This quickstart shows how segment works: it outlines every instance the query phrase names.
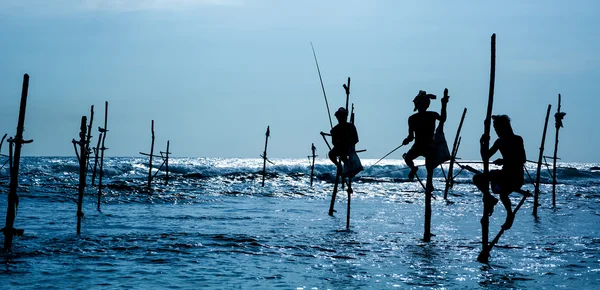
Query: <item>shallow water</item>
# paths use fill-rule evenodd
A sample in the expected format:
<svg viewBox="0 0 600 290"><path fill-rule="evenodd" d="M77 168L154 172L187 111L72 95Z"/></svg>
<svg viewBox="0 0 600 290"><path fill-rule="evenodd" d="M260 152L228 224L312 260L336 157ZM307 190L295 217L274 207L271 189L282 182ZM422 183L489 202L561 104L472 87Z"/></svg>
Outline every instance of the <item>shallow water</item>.
<svg viewBox="0 0 600 290"><path fill-rule="evenodd" d="M424 191L417 182L407 182L405 166L401 161L387 160L361 174L354 185L350 231L345 230L347 197L345 192L339 192L334 217L327 216L334 168L321 159L316 168L317 180L312 188L309 183L307 161L290 159L274 160L276 166L270 166L265 188L261 188L261 159L211 159L177 158L170 161L171 179L169 185L155 184L152 193L145 190L146 166L141 158L110 158L106 165L106 191L100 211L96 210L95 188L88 188L84 201L84 218L81 236L76 235L76 190L78 166L73 158L48 157L22 158L20 205L15 227L25 229L25 235L14 239L13 252L3 255L0 271L0 286L55 289L72 288L88 289L92 288L255 289L259 288L312 289L401 288L470 289L474 288L593 289L600 287L600 181L600 172L588 169L596 164L560 163L556 210L551 208L551 184L543 184L538 219L532 217L533 199L528 199L518 213L513 228L504 234L492 252L489 265L475 262L480 249L481 196L470 182L470 173L460 173L447 203L442 197L443 179L441 171L436 171L436 198L433 202L432 231L435 235L429 243L422 242ZM490 239L499 230L505 216L504 209L498 205L490 223ZM0 217L6 214L6 172L0 171ZM375 160L364 160L367 169ZM520 197L514 193L513 206ZM546 172L542 181L551 181Z"/></svg>

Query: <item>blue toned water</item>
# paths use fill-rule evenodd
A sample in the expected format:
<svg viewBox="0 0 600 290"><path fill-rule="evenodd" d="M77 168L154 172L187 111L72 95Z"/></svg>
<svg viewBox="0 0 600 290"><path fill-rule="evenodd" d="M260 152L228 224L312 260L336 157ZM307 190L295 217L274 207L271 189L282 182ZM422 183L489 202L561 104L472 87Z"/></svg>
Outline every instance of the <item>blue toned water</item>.
<svg viewBox="0 0 600 290"><path fill-rule="evenodd" d="M351 231L345 231L347 197L345 192L339 192L335 217L327 216L334 169L328 161L317 161L315 185L310 188L308 159L277 159L269 166L265 188L260 187L262 159L223 159L175 158L170 161L171 179L168 185L158 184L163 175L159 173L153 192L146 191L147 160L140 158L109 158L106 163L106 194L103 198L101 211L96 210L96 188L88 187L84 202L85 217L80 237L76 235L76 206L78 166L74 158L52 157L22 157L20 184L20 206L14 227L25 229L25 236L15 238L13 252L1 257L0 288L16 287L54 289L74 288L197 289L369 289L411 288L464 289L480 288L493 289L515 288L546 289L600 289L600 172L589 169L599 164L561 163L558 171L557 208L551 209L551 179L544 171L538 221L532 217L533 199L528 199L517 215L513 228L505 233L496 248L492 251L489 266L476 262L480 247L481 196L471 182L471 173L461 172L447 202L442 199L443 175L438 169L434 182L437 197L433 202L432 231L435 235L429 243L422 242L424 195L420 184L406 181L407 172L402 161L385 160L359 176L353 187ZM6 167L0 171L0 218L6 215L7 171ZM506 214L500 204L491 219L491 237L499 230ZM363 160L367 168L375 160ZM529 165L530 172L534 175L535 165ZM517 203L520 196L514 195L513 204Z"/></svg>

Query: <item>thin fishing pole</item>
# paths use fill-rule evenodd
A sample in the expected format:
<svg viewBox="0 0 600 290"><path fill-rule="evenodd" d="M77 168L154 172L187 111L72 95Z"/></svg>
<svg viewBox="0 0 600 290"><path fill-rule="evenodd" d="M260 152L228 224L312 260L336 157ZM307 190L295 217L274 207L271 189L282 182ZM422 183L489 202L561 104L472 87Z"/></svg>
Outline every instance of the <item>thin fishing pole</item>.
<svg viewBox="0 0 600 290"><path fill-rule="evenodd" d="M332 122L331 115L326 94L324 87L320 70L317 59L313 44L310 42L313 54L318 72L321 85L325 100L328 114L330 125L331 128L333 128Z"/></svg>
<svg viewBox="0 0 600 290"><path fill-rule="evenodd" d="M401 145L397 147L381 158L376 162L370 166L367 170L364 171L366 171L378 163L391 154L400 148L404 146L404 144Z"/></svg>

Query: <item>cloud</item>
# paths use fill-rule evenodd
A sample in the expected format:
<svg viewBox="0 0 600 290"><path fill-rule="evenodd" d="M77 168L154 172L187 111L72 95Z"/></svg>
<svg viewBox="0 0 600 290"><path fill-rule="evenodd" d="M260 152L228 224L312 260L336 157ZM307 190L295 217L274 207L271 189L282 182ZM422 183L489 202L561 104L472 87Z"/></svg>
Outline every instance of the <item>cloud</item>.
<svg viewBox="0 0 600 290"><path fill-rule="evenodd" d="M0 13L17 14L52 14L71 13L95 11L106 11L121 12L134 11L157 10L182 10L200 7L211 6L221 6L240 5L243 0L0 0Z"/></svg>

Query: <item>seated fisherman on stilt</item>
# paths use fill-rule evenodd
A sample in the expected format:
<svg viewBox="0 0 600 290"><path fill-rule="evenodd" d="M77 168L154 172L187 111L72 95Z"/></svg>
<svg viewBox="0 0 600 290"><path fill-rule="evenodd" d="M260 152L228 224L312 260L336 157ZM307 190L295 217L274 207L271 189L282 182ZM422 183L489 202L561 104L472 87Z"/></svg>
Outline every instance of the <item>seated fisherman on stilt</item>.
<svg viewBox="0 0 600 290"><path fill-rule="evenodd" d="M498 138L486 153L485 148L481 147L481 152L482 158L490 158L499 150L503 158L494 161L494 165L502 165L502 170L490 170L488 178L482 174L478 174L473 177L474 184L481 190L484 195L484 205L487 209L487 214L491 216L498 199L491 195L489 189L489 183L491 183L492 192L500 195L500 198L507 212L507 216L502 228L506 230L510 229L514 221L514 217L509 196L512 192L523 192L520 190L524 183L524 173L523 166L526 161L526 157L523 140L521 136L514 134L512 127L510 123L510 118L506 115L497 115L492 116L494 128ZM481 143L485 141L486 136L482 136Z"/></svg>
<svg viewBox="0 0 600 290"><path fill-rule="evenodd" d="M355 144L359 142L357 131L355 126L351 123L347 122L348 112L345 108L341 107L334 114L339 123L330 130L333 147L328 154L329 158L337 167L338 172L341 174L342 170L342 161L345 165L348 160L349 156L355 152Z"/></svg>
<svg viewBox="0 0 600 290"><path fill-rule="evenodd" d="M445 122L446 118L446 109L448 97L441 98L442 109L441 107L441 115L433 111L427 111L430 104L430 99L436 99L435 95L427 93L421 90L414 99L414 111L419 111L408 118L409 134L404 140L402 144L407 145L414 140L415 142L411 148L403 156L406 164L411 170L408 176L409 180L413 181L418 169L414 164L413 160L420 156L425 157L425 161L427 172L427 190L433 191L433 186L432 182L433 170L437 165L433 165L431 161L435 154L434 145L434 137L436 125L436 121Z"/></svg>

